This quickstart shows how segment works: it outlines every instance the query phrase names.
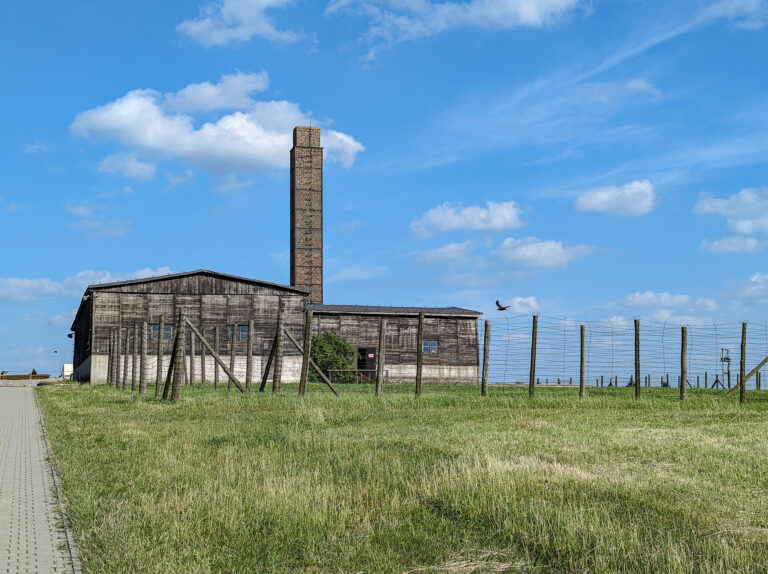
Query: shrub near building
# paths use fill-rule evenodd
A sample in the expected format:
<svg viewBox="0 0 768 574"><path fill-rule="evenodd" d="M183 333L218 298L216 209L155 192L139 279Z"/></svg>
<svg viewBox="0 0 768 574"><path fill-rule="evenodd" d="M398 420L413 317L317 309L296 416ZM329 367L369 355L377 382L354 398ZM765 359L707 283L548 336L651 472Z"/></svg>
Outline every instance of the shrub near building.
<svg viewBox="0 0 768 574"><path fill-rule="evenodd" d="M351 372L337 373L332 377L334 382L349 383L355 382L354 370L356 366L357 349L344 338L334 331L327 331L312 337L310 354L312 359L318 366L323 373L330 374L329 371L343 370ZM310 382L322 382L314 370L310 370Z"/></svg>

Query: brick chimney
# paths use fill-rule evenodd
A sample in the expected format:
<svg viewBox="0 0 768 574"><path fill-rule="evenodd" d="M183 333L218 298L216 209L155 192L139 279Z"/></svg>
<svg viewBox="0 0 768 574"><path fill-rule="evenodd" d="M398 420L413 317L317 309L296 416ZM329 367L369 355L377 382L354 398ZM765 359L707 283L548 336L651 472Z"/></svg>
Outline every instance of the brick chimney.
<svg viewBox="0 0 768 574"><path fill-rule="evenodd" d="M310 292L310 302L323 303L323 236L322 213L323 165L323 149L320 145L320 127L296 126L293 132L293 147L290 153L291 171L290 198L291 220L291 285Z"/></svg>

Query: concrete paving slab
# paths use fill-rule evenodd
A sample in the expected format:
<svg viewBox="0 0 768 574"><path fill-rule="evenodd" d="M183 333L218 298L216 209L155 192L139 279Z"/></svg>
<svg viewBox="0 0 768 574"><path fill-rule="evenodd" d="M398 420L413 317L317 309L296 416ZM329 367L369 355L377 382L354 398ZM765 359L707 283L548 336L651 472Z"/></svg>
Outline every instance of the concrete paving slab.
<svg viewBox="0 0 768 574"><path fill-rule="evenodd" d="M47 447L42 435L41 420L33 389L29 387L0 387L0 574L62 573L73 574L73 567L66 535L59 516L52 471L47 459Z"/></svg>

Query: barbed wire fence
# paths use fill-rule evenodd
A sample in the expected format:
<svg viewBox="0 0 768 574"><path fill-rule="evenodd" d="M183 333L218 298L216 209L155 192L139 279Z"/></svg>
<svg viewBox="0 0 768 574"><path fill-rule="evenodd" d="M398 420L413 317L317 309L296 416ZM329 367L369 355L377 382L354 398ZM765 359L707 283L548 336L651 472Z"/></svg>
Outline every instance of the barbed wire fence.
<svg viewBox="0 0 768 574"><path fill-rule="evenodd" d="M585 325L585 377L587 385L602 387L628 386L635 373L635 335L634 320L577 321L573 319L538 316L534 376L536 384L579 385L581 348L580 327ZM740 356L742 322L687 326L687 379L689 387L710 388L715 384L728 388L737 384ZM530 376L533 315L515 315L489 321L491 334L488 355L488 384L528 384ZM678 387L681 368L681 325L640 319L639 335L641 386L663 386ZM768 323L747 323L746 358L747 372L768 356ZM747 381L747 389L761 389L762 371ZM486 354L483 347L485 322L480 325L481 358Z"/></svg>

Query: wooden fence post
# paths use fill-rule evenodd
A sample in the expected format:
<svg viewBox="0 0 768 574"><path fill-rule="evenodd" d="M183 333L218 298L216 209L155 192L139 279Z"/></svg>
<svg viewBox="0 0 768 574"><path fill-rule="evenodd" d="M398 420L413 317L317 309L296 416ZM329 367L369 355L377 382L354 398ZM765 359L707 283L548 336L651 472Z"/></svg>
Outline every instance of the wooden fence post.
<svg viewBox="0 0 768 574"><path fill-rule="evenodd" d="M164 318L162 315L159 319L157 348L156 371L156 378L155 399L160 399L162 391L161 388L161 383L163 379L163 336L165 327Z"/></svg>
<svg viewBox="0 0 768 574"><path fill-rule="evenodd" d="M268 357L266 366L263 373L261 383L259 388L259 392L264 392L268 378L271 367L275 357L276 349L277 333L272 343Z"/></svg>
<svg viewBox="0 0 768 574"><path fill-rule="evenodd" d="M113 380L114 376L113 374L114 368L114 330L109 332L108 353L108 357L107 370L106 383L110 385L113 384Z"/></svg>
<svg viewBox="0 0 768 574"><path fill-rule="evenodd" d="M236 355L236 349L237 333L238 325L233 323L232 328L232 334L230 342L230 371L234 374L235 369ZM233 385L231 377L228 380L227 389L231 390Z"/></svg>
<svg viewBox="0 0 768 574"><path fill-rule="evenodd" d="M201 347L200 351L201 357L201 380L202 384L205 384L207 380L206 373L206 350L205 346L201 342ZM201 333L204 337L204 330L201 321L200 330Z"/></svg>
<svg viewBox="0 0 768 574"><path fill-rule="evenodd" d="M683 326L681 329L681 370L680 393L680 399L685 401L687 392L687 386L686 382L687 378L687 327Z"/></svg>
<svg viewBox="0 0 768 574"><path fill-rule="evenodd" d="M131 393L136 392L138 385L138 381L139 371L137 363L138 363L139 347L138 342L139 324L134 324L133 329L132 351L131 370Z"/></svg>
<svg viewBox="0 0 768 574"><path fill-rule="evenodd" d="M743 321L742 326L741 349L740 364L740 375L739 373L740 386L739 399L740 403L745 403L746 399L746 382L745 378L746 374L746 354L747 332L747 323Z"/></svg>
<svg viewBox="0 0 768 574"><path fill-rule="evenodd" d="M580 373L579 396L580 399L583 399L585 395L585 325L581 324L580 327Z"/></svg>
<svg viewBox="0 0 768 574"><path fill-rule="evenodd" d="M190 365L189 372L190 384L194 384L196 376L195 362L196 348L195 341L195 337L194 333L190 332L189 340L190 346Z"/></svg>
<svg viewBox="0 0 768 574"><path fill-rule="evenodd" d="M383 384L385 360L385 351L386 335L385 337L387 321L386 317L380 317L380 323L378 344L377 357L378 362L377 367L377 375L375 391L375 395L378 396L382 395L383 391Z"/></svg>
<svg viewBox="0 0 768 574"><path fill-rule="evenodd" d="M178 401L183 372L182 370L184 366L184 355L179 348L175 358L175 362L173 384L171 395L171 402L175 403ZM185 308L180 308L179 315L177 337L178 345L183 346L184 342L184 338L186 331L186 325Z"/></svg>
<svg viewBox="0 0 768 574"><path fill-rule="evenodd" d="M300 377L298 394L301 398L305 395L309 370L309 365L311 349L311 326L313 311L308 308L305 312L304 336L303 343L303 356Z"/></svg>
<svg viewBox="0 0 768 574"><path fill-rule="evenodd" d="M214 329L214 350L215 354L220 356L220 343L219 345L220 335L219 328L217 325ZM218 390L219 378L219 366L214 361L214 388Z"/></svg>
<svg viewBox="0 0 768 574"><path fill-rule="evenodd" d="M181 346L179 336L179 329L177 325L177 330L173 342L172 351L169 360L169 367L165 379L165 383L163 387L162 399L167 400L172 389L172 385L177 381L176 376L180 377L181 375L180 365L178 362L178 356L181 350Z"/></svg>
<svg viewBox="0 0 768 574"><path fill-rule="evenodd" d="M146 394L148 361L147 356L148 352L147 345L147 332L148 326L147 321L143 321L141 325L141 363L140 386L140 394Z"/></svg>
<svg viewBox="0 0 768 574"><path fill-rule="evenodd" d="M246 379L245 384L247 390L250 390L252 379L252 367L253 345L253 339L254 321L251 319L248 324L248 332L246 354Z"/></svg>
<svg viewBox="0 0 768 574"><path fill-rule="evenodd" d="M126 328L123 346L123 367L121 385L121 390L126 390L127 386L127 380L129 376L129 366L128 359L130 347L129 348L130 332L130 328Z"/></svg>
<svg viewBox="0 0 768 574"><path fill-rule="evenodd" d="M275 354L274 361L273 379L272 392L280 392L283 351L283 326L284 322L282 306L282 299L279 304L277 323L277 332L274 347Z"/></svg>
<svg viewBox="0 0 768 574"><path fill-rule="evenodd" d="M641 393L640 370L641 372L640 363L640 323L639 319L634 319L635 337L635 373L634 377L635 395L636 400L640 398Z"/></svg>
<svg viewBox="0 0 768 574"><path fill-rule="evenodd" d="M488 391L487 387L488 383L489 365L489 359L491 336L491 320L485 320L484 327L484 336L483 361L481 387L481 396L488 396Z"/></svg>
<svg viewBox="0 0 768 574"><path fill-rule="evenodd" d="M537 337L538 315L533 315L531 342L530 364L529 377L529 397L534 397L535 388L536 355Z"/></svg>
<svg viewBox="0 0 768 574"><path fill-rule="evenodd" d="M420 312L418 318L416 360L417 358L416 370L415 395L417 398L421 396L422 388L423 355L423 334L424 320L425 316L423 312Z"/></svg>

